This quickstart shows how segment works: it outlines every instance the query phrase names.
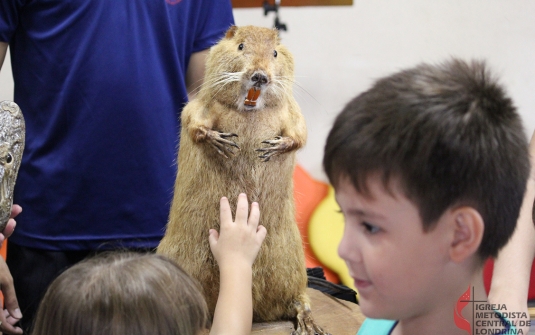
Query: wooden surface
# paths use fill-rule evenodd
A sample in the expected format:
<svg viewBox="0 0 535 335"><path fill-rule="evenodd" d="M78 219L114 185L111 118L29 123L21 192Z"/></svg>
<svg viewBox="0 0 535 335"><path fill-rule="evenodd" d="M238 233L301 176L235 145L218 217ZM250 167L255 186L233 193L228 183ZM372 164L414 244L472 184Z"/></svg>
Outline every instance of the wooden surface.
<svg viewBox="0 0 535 335"><path fill-rule="evenodd" d="M350 6L353 4L353 0L281 0L280 3L281 7L288 6L339 6L341 5L346 6ZM232 0L232 8L253 7L263 7L263 0ZM268 0L269 4L274 4L274 0Z"/></svg>
<svg viewBox="0 0 535 335"><path fill-rule="evenodd" d="M311 302L312 315L317 324L325 330L333 335L355 335L360 327L365 318L362 314L358 305L345 301L334 298L315 289L307 288L307 292L310 298ZM279 321L281 322L258 323L253 324L253 329L252 334L259 335L289 335L294 329L294 324L290 321Z"/></svg>

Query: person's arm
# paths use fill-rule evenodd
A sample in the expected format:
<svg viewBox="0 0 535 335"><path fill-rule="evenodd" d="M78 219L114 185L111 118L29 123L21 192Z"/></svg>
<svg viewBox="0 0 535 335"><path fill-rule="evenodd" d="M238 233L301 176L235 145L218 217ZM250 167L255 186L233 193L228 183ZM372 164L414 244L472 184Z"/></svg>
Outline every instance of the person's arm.
<svg viewBox="0 0 535 335"><path fill-rule="evenodd" d="M220 233L211 228L209 239L211 249L217 261L220 271L220 289L210 335L238 335L251 333L253 312L252 307L252 266L266 234L266 229L262 225L258 225L260 214L258 203L252 203L250 215L248 217L248 202L245 194L240 194L238 199L235 222L233 222L230 206L227 198L222 198L220 202Z"/></svg>
<svg viewBox="0 0 535 335"><path fill-rule="evenodd" d="M8 44L4 42L0 42L0 71L2 68L2 66L7 52Z"/></svg>
<svg viewBox="0 0 535 335"><path fill-rule="evenodd" d="M190 57L190 59L186 75L186 86L188 94L188 98L190 101L194 98L203 82L204 78L206 58L210 49L206 49L199 52L193 53Z"/></svg>
<svg viewBox="0 0 535 335"><path fill-rule="evenodd" d="M14 327L14 324L17 323L22 316L18 303L13 283L13 279L7 265L2 257L0 257L0 289L4 297L3 306L0 299L0 332L11 334L21 334L23 333L22 329L18 327ZM0 234L2 240L10 236L13 232L15 228L15 223L14 219L22 210L21 206L16 205L12 206L11 216L5 229Z"/></svg>
<svg viewBox="0 0 535 335"><path fill-rule="evenodd" d="M4 305L3 307L0 299L0 321L0 332L11 334L22 334L23 332L21 328L13 326L22 316L18 304L13 283L13 279L9 270L3 258L0 256L0 283L1 291L4 296Z"/></svg>
<svg viewBox="0 0 535 335"><path fill-rule="evenodd" d="M499 253L498 257L495 261L491 286L489 294L489 302L495 304L505 304L508 311L515 312L527 312L527 299L530 280L530 274L532 265L535 255L535 229L532 215L535 196L535 131L530 141L530 151L532 167L530 177L528 180L526 191L515 231L512 237L504 248ZM523 328L525 334L529 332L529 327L516 327Z"/></svg>

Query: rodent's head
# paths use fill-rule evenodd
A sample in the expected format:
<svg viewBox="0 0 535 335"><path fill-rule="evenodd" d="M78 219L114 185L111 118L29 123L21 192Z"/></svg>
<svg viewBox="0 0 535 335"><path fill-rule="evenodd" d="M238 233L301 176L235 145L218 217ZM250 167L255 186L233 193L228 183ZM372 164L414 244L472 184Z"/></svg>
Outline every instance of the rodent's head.
<svg viewBox="0 0 535 335"><path fill-rule="evenodd" d="M204 96L239 110L256 110L268 107L275 107L281 104L287 97L292 95L294 64L292 55L280 42L277 30L252 26L237 27L232 26L221 41L211 48L206 65L205 82L202 89Z"/></svg>

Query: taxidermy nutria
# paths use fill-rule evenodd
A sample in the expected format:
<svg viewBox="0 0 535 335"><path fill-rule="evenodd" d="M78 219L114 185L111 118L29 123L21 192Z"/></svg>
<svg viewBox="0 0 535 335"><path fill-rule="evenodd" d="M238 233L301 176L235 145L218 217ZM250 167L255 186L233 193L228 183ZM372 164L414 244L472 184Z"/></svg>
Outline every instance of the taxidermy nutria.
<svg viewBox="0 0 535 335"><path fill-rule="evenodd" d="M292 54L280 43L277 30L252 26L240 27L232 26L219 43L211 48L207 59L204 83L195 99L186 105L181 116L182 126L178 156L178 170L167 229L157 251L175 260L202 285L209 309L213 316L219 289L219 270L209 247L209 228L219 229L219 199L226 195L234 211L239 193L246 193L249 200L258 202L261 210L260 223L269 231L253 266L253 318L255 322L298 318L296 334L324 333L310 318L309 298L306 294L307 278L303 247L295 218L293 195L293 175L296 151L304 145L306 140L306 124L292 93L294 64Z"/></svg>

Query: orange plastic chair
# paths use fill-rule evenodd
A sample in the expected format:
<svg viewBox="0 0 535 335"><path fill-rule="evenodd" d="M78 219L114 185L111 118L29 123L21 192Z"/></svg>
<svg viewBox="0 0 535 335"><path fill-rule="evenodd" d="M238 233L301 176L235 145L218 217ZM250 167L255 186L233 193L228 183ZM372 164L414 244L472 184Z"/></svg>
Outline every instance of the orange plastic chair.
<svg viewBox="0 0 535 335"><path fill-rule="evenodd" d="M328 184L315 180L299 165L297 165L293 175L294 185L294 198L296 206L296 218L303 242L306 260L306 267L311 268L321 266L323 269L327 280L334 283L339 283L339 278L333 271L318 260L311 247L308 234L310 219L317 206L326 198L328 191Z"/></svg>

